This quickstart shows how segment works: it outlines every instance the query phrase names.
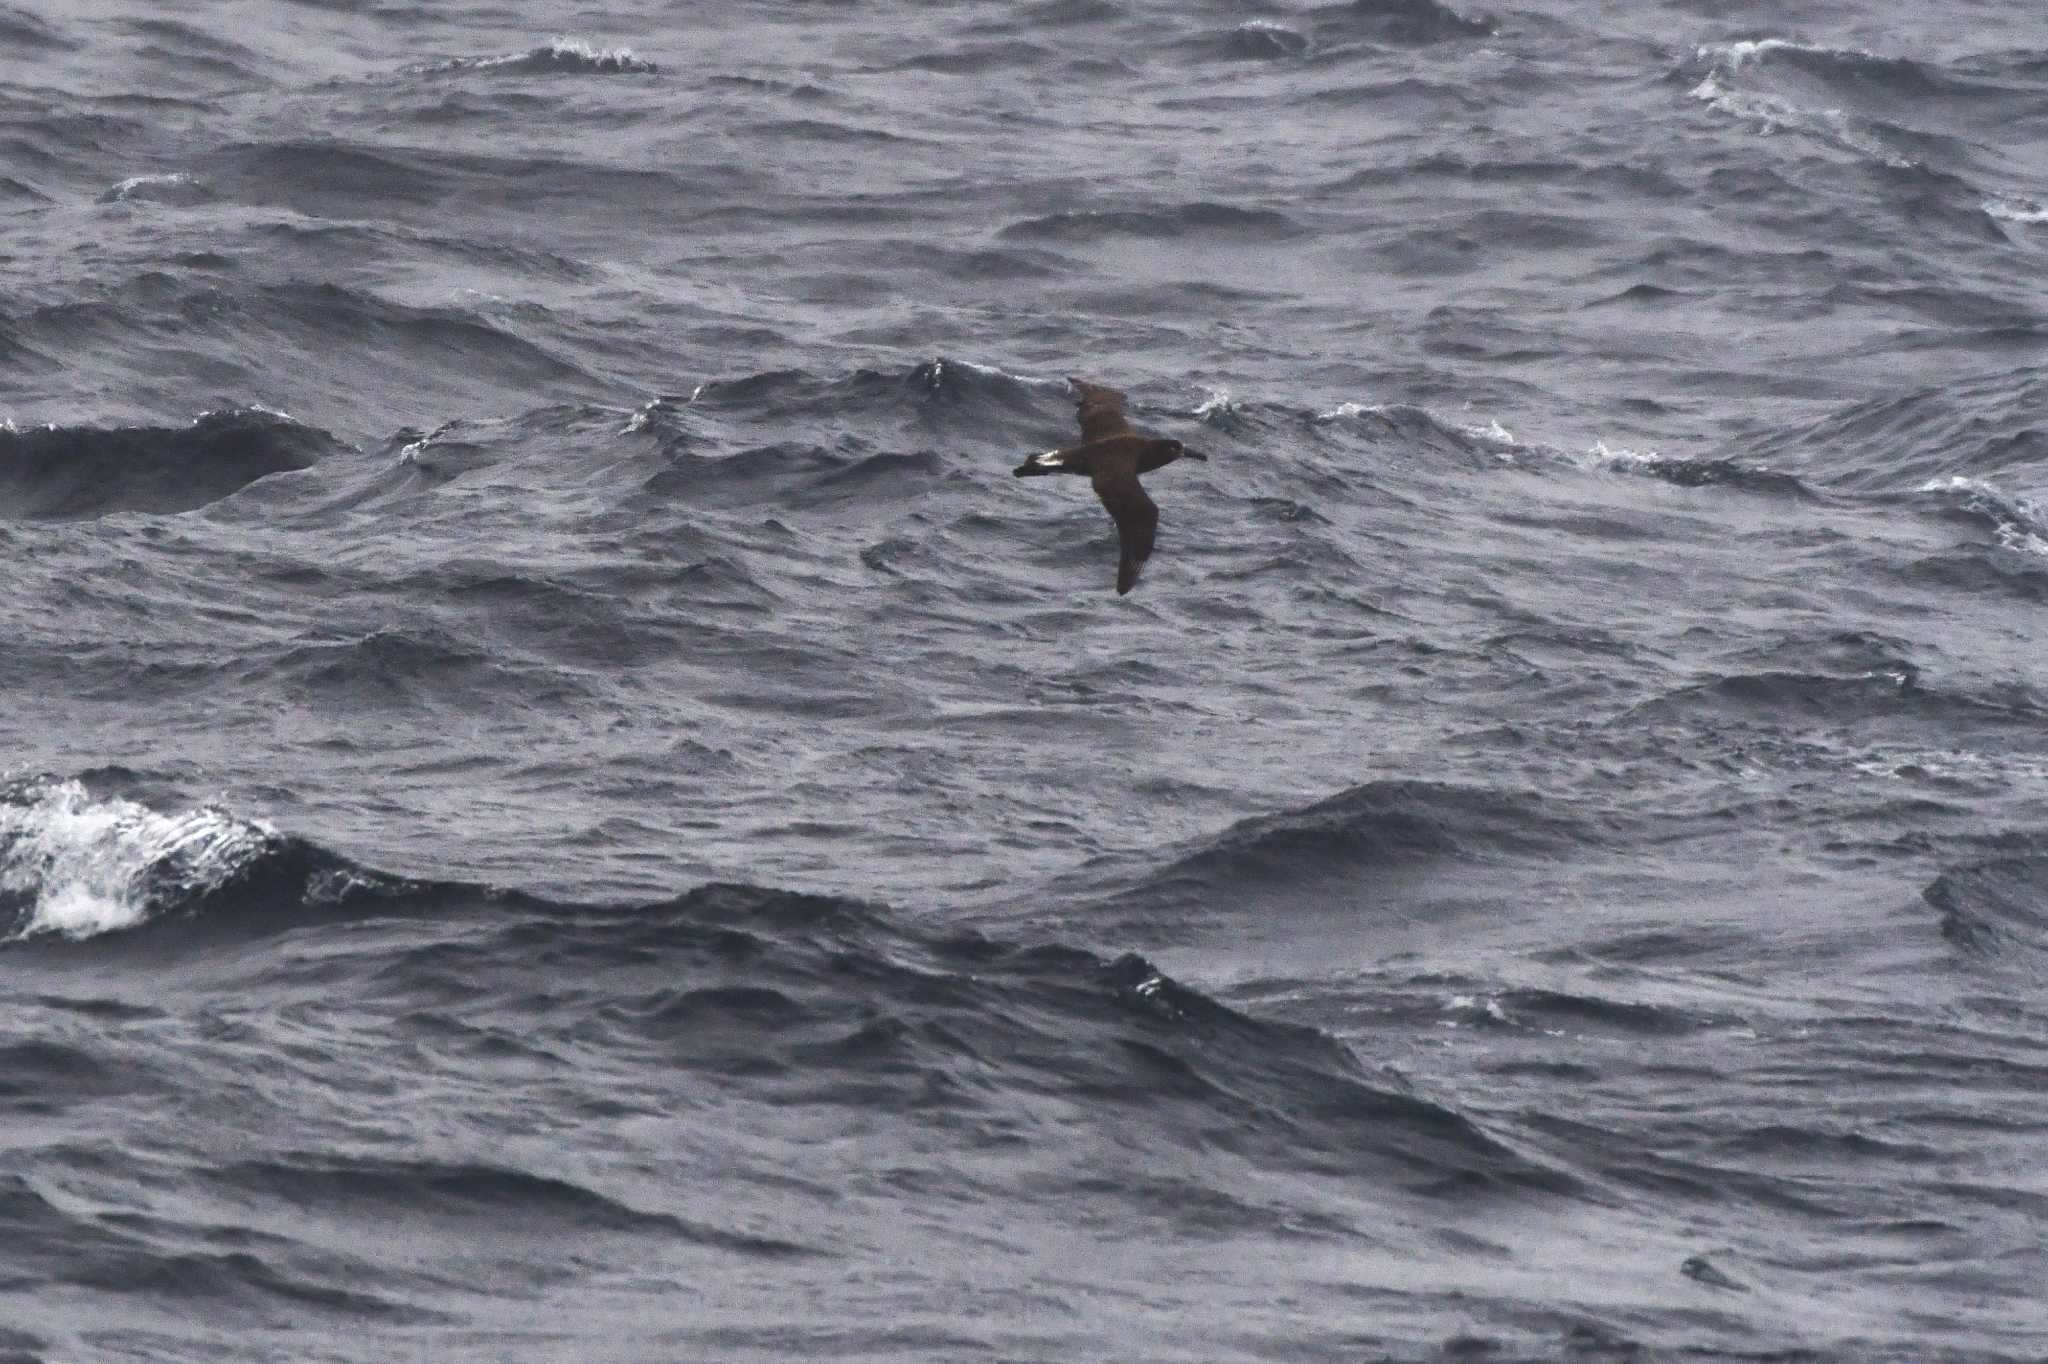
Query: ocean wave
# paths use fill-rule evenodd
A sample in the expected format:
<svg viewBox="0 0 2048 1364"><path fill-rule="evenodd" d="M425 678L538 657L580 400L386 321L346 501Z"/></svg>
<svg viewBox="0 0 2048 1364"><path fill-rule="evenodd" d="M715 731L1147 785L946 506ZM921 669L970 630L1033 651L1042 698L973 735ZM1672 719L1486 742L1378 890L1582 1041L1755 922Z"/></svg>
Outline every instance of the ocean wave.
<svg viewBox="0 0 2048 1364"><path fill-rule="evenodd" d="M1253 239L1273 239L1294 236L1301 230L1294 220L1277 210L1245 208L1217 202L1197 202L1156 209L1108 210L1073 210L1012 222L998 234L1007 239L1084 243L1116 237L1168 240L1190 236L1211 236Z"/></svg>
<svg viewBox="0 0 2048 1364"><path fill-rule="evenodd" d="M1958 687L1926 684L1919 668L1906 660L1885 660L1872 667L1846 666L1831 672L1824 658L1809 667L1778 667L1733 671L1682 687L1636 705L1629 714L1633 722L1691 712L1773 727L1787 721L1849 725L1872 721L1896 727L1923 725L1929 734L1960 734L1966 726L1980 730L2031 731L2042 722L2041 700L2020 688L1977 694Z"/></svg>
<svg viewBox="0 0 2048 1364"><path fill-rule="evenodd" d="M165 816L126 798L94 798L80 782L28 777L0 784L0 930L7 940L48 933L78 939L132 928L151 918L189 908L249 875L252 869L278 852L284 842L272 828L208 806Z"/></svg>
<svg viewBox="0 0 2048 1364"><path fill-rule="evenodd" d="M266 1160L234 1162L207 1172L204 1181L231 1199L269 1201L285 1207L318 1207L323 1221L383 1227L406 1221L431 1224L444 1235L466 1226L491 1239L588 1235L632 1235L674 1239L771 1258L807 1253L807 1248L788 1241L750 1235L694 1222L670 1213L637 1209L582 1183L490 1163L384 1159L295 1153Z"/></svg>
<svg viewBox="0 0 2048 1364"><path fill-rule="evenodd" d="M1804 500L1818 500L1819 494L1794 475L1739 463L1731 459L1667 456L1657 452L1610 447L1603 440L1570 461L1579 467L1646 477L1684 488L1726 488L1744 492Z"/></svg>
<svg viewBox="0 0 2048 1364"><path fill-rule="evenodd" d="M393 301L372 292L334 283L291 283L264 287L246 304L284 317L314 344L343 342L370 347L379 355L410 355L434 371L457 365L483 370L505 384L563 385L573 389L599 386L592 376L500 320L460 307L419 307Z"/></svg>
<svg viewBox="0 0 2048 1364"><path fill-rule="evenodd" d="M2010 960L2020 956L2040 966L2048 961L2048 874L2048 858L2014 856L1948 867L1922 891L1923 900L1941 913L1941 934L1960 949L1982 957Z"/></svg>
<svg viewBox="0 0 2048 1364"><path fill-rule="evenodd" d="M1403 449L1417 453L1429 452L1470 468L1492 468L1514 463L1535 453L1535 448L1522 446L1511 432L1494 417L1482 423L1461 421L1423 406L1405 403L1376 403L1348 400L1320 411L1300 415L1313 426L1339 426L1398 443Z"/></svg>
<svg viewBox="0 0 2048 1364"><path fill-rule="evenodd" d="M1552 1036L1638 1038L1681 1037L1728 1024L1728 1018L1662 1005L1621 1001L1584 994L1535 988L1519 988L1484 996L1455 995L1445 1008L1454 1026L1534 1032Z"/></svg>
<svg viewBox="0 0 2048 1364"><path fill-rule="evenodd" d="M12 47L51 50L72 50L82 45L82 41L53 27L48 21L31 12L10 6L0 10L0 40Z"/></svg>
<svg viewBox="0 0 2048 1364"><path fill-rule="evenodd" d="M1407 46L1423 46L1448 41L1493 36L1498 30L1498 21L1489 15L1467 15L1433 0L1352 0L1348 3L1320 7L1310 12L1320 39L1362 38L1374 42Z"/></svg>
<svg viewBox="0 0 2048 1364"><path fill-rule="evenodd" d="M1701 45L1677 74L1697 100L1764 133L1787 131L1866 162L1894 181L1888 188L1919 227L1944 226L1962 241L2002 241L1997 225L1986 220L1984 191L1964 175L1980 170L2002 183L2012 183L2012 170L1992 149L2005 141L2005 130L2036 98L2030 82L2003 84L1970 70L1968 61L1943 63L1772 38ZM1799 199L1814 203L1811 185L1798 192Z"/></svg>
<svg viewBox="0 0 2048 1364"><path fill-rule="evenodd" d="M653 74L660 70L656 63L639 58L630 48L603 48L579 39L557 38L522 52L481 57L454 58L410 68L421 74L479 73L521 76Z"/></svg>
<svg viewBox="0 0 2048 1364"><path fill-rule="evenodd" d="M216 502L269 475L308 468L343 447L332 435L279 413L252 407L204 413L188 427L0 427L0 519L86 520L127 511L171 513L193 510Z"/></svg>
<svg viewBox="0 0 2048 1364"><path fill-rule="evenodd" d="M567 255L526 244L419 229L391 223L341 222L287 217L257 225L252 231L316 269L340 271L369 255L409 253L422 250L465 266L480 266L506 277L523 280L585 281L596 275L599 268Z"/></svg>
<svg viewBox="0 0 2048 1364"><path fill-rule="evenodd" d="M2015 198L1998 198L1985 201L1982 206L1984 212L1993 218L2028 226L2048 224L2048 205L2037 199Z"/></svg>
<svg viewBox="0 0 2048 1364"><path fill-rule="evenodd" d="M849 404L900 406L906 399L921 405L955 406L982 403L1015 408L1032 404L1041 388L1054 387L1065 392L1065 380L1022 377L997 367L952 357L941 356L898 370L859 369L842 376L823 377L799 370L768 371L730 380L710 380L695 387L688 404L712 410L772 406L780 410L826 407L836 409Z"/></svg>
<svg viewBox="0 0 2048 1364"><path fill-rule="evenodd" d="M779 461L792 479L791 492L802 499L836 501L856 483L879 478L884 487L892 470L949 478L963 476L951 450L1042 449L1047 438L1072 423L1072 402L1065 379L1017 374L957 357L943 356L899 369L862 369L834 375L798 370L770 371L698 384L687 400L650 406L640 429L678 459L650 491L685 492L693 479L710 495L745 494L741 484L750 480L766 495ZM759 428L778 438L761 444L748 443L748 435Z"/></svg>
<svg viewBox="0 0 2048 1364"><path fill-rule="evenodd" d="M809 508L878 498L898 503L922 493L945 468L937 452L838 450L795 441L748 447L734 454L709 457L683 450L665 468L645 479L640 488L650 498L710 506L758 505L783 508Z"/></svg>
<svg viewBox="0 0 2048 1364"><path fill-rule="evenodd" d="M1311 44L1306 35L1271 20L1256 19L1243 22L1230 29L1208 33L1183 41L1181 48L1199 59L1215 61L1266 61L1297 58L1307 53Z"/></svg>
<svg viewBox="0 0 2048 1364"><path fill-rule="evenodd" d="M1348 401L1314 415L1315 423L1384 429L1387 437L1400 440L1409 450L1434 450L1475 468L1505 466L1538 472L1560 469L1644 477L1686 488L1724 489L1767 496L1817 501L1822 495L1793 474L1723 458L1708 459L1668 455L1597 441L1578 451L1520 439L1496 417L1483 421L1457 420L1427 408L1409 404L1380 404Z"/></svg>
<svg viewBox="0 0 2048 1364"><path fill-rule="evenodd" d="M1812 46L1784 39L1771 38L1700 45L1693 54L1693 98L1730 117L1758 125L1765 133L1785 129L1807 134L1847 151L1898 168L1913 168L1919 161L1886 143L1881 125L1829 101L1848 97L1865 85L1888 90L1903 99L1927 82L1927 72L1918 64L1859 51ZM1772 85L1767 72L1781 66L1816 79L1809 84Z"/></svg>
<svg viewBox="0 0 2048 1364"><path fill-rule="evenodd" d="M1597 844L1603 836L1597 827L1559 813L1537 796L1478 787L1409 780L1380 780L1359 785L1302 808L1240 821L1145 876L1114 897L1121 904L1229 905L1321 881L1359 882L1368 873L1428 863L1474 863L1550 855Z"/></svg>
<svg viewBox="0 0 2048 1364"><path fill-rule="evenodd" d="M1881 496L1938 495L1965 504L1976 482L2002 476L2031 481L2048 469L2048 432L2039 420L2036 369L2026 365L1911 388L1855 402L1806 424L1762 432L1748 444L1747 457L1755 462L1788 463L1824 487Z"/></svg>
<svg viewBox="0 0 2048 1364"><path fill-rule="evenodd" d="M174 18L154 17L127 21L122 27L141 39L139 55L157 59L156 72L182 83L196 77L209 86L228 82L240 87L267 83L262 71L269 64L262 55L228 38Z"/></svg>
<svg viewBox="0 0 2048 1364"><path fill-rule="evenodd" d="M592 689L582 667L558 665L482 639L471 640L429 625L408 628L386 627L354 638L298 644L256 666L251 672L297 696L319 697L328 715L391 713L479 713L512 704L537 708L574 707L588 702ZM628 642L629 632L599 624L584 633L595 642Z"/></svg>
<svg viewBox="0 0 2048 1364"><path fill-rule="evenodd" d="M1815 88L1828 89L1849 100L1876 95L1885 103L1936 98L2001 101L2016 92L2006 86L1955 74L1929 62L1903 56L1884 55L1858 48L1840 47L1775 37L1706 43L1695 48L1693 60L1727 74L1770 70L1801 73Z"/></svg>
<svg viewBox="0 0 2048 1364"><path fill-rule="evenodd" d="M136 175L123 180L99 195L100 203L153 203L184 207L209 202L217 197L211 188L187 171Z"/></svg>
<svg viewBox="0 0 2048 1364"><path fill-rule="evenodd" d="M1047 1104L1088 1112L1119 1135L1102 1152L1187 1146L1264 1169L1377 1177L1467 1206L1476 1188L1519 1196L1568 1190L1571 1179L1511 1150L1467 1118L1388 1075L1367 1073L1346 1045L1314 1028L1254 1018L1181 983L1136 954L1111 959L1055 943L1029 944L915 925L883 904L719 882L656 903L573 904L467 884L394 878L215 807L166 816L121 797L93 797L78 783L41 778L11 783L0 795L0 901L15 920L8 949L115 951L140 933L202 965L220 946L343 917L360 924L351 954L270 954L254 965L253 990L336 989L337 973L362 972L347 988L391 1011L423 1057L482 1045L544 1059L559 1048L643 1058L668 1073L715 1075L724 1089L774 1103L904 1114L998 1152L1038 1124ZM438 1235L523 1224L543 1235L568 1229L675 1237L751 1254L802 1253L805 1247L635 1208L598 1188L491 1163L282 1157L216 1168L205 1177L224 1196L293 1208L315 1200L338 1218L382 1222L403 1206ZM1470 831L1412 835L1433 846L1465 841Z"/></svg>
<svg viewBox="0 0 2048 1364"><path fill-rule="evenodd" d="M1554 1191L1566 1181L1501 1145L1468 1119L1385 1078L1367 1074L1346 1046L1321 1031L1250 1017L1176 981L1136 954L1109 960L1069 947L920 931L883 906L832 896L799 896L741 884L708 885L661 904L614 908L526 906L498 942L472 942L462 962L439 961L437 969L488 980L512 960L543 974L558 1009L527 1020L544 1034L558 1026L777 1098L777 1102L856 1106L863 1111L908 1111L997 1151L1049 1104L1074 1104L1155 1153L1191 1141L1221 1159L1258 1161L1261 1167L1379 1173L1423 1191L1476 1179L1497 1190ZM1099 1192L1143 1204L1142 1184Z"/></svg>
<svg viewBox="0 0 2048 1364"><path fill-rule="evenodd" d="M1012 40L996 43L970 44L951 50L920 53L901 60L884 69L922 71L940 74L975 75L1011 68L1033 68L1042 66L1052 54L1050 49L1029 41Z"/></svg>
<svg viewBox="0 0 2048 1364"><path fill-rule="evenodd" d="M360 142L338 136L231 143L203 158L198 170L226 196L244 204L285 207L312 219L404 221L442 230L447 224L489 221L494 238L514 237L525 242L562 242L565 218L590 215L606 221L623 210L678 224L705 213L706 196L744 195L762 187L767 175L748 161L699 162L683 173L672 165L619 164L564 148L559 156L522 155L507 143L489 143L489 151L468 149L439 140L423 146ZM523 214L554 231L512 232L507 224Z"/></svg>
<svg viewBox="0 0 2048 1364"><path fill-rule="evenodd" d="M773 139L786 139L800 142L864 144L910 144L921 140L912 136L876 128L820 119L780 119L752 123L745 129L747 133Z"/></svg>
<svg viewBox="0 0 2048 1364"><path fill-rule="evenodd" d="M0 943L17 945L41 939L117 939L140 931L182 923L199 927L204 941L240 933L272 933L309 921L366 912L418 912L453 901L493 905L505 896L490 888L385 876L317 845L214 804L164 811L106 788L112 779L104 772L87 781L40 775L0 781Z"/></svg>
<svg viewBox="0 0 2048 1364"><path fill-rule="evenodd" d="M2004 548L2020 553L2048 558L2048 510L2038 500L2008 493L1987 480L1957 475L1929 481L1917 490L1938 500L1940 505L1990 529Z"/></svg>

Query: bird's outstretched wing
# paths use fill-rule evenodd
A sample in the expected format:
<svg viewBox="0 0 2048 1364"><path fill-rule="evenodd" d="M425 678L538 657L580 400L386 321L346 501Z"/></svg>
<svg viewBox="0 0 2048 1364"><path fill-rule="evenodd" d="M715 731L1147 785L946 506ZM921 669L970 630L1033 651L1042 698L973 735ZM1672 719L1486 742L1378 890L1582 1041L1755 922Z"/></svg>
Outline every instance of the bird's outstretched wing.
<svg viewBox="0 0 2048 1364"><path fill-rule="evenodd" d="M1118 594L1127 594L1135 584L1142 564L1152 552L1159 515L1158 508L1144 491L1134 472L1094 477L1092 486L1118 527L1121 552L1117 582Z"/></svg>
<svg viewBox="0 0 2048 1364"><path fill-rule="evenodd" d="M1012 471L1017 478L1069 472L1085 472L1085 466L1077 467L1072 452L1065 450L1052 450L1028 457Z"/></svg>
<svg viewBox="0 0 2048 1364"><path fill-rule="evenodd" d="M1120 391L1077 378L1070 378L1069 382L1079 394L1078 419L1084 443L1114 436L1134 433L1124 413L1125 395Z"/></svg>

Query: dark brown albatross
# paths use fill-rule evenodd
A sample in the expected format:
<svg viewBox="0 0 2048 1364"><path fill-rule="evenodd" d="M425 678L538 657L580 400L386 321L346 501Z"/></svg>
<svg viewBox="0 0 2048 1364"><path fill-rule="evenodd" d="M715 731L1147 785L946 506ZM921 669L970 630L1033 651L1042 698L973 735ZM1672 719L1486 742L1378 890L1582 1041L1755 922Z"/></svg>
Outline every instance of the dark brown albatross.
<svg viewBox="0 0 2048 1364"><path fill-rule="evenodd" d="M1131 428L1124 411L1124 393L1074 377L1068 380L1077 392L1082 443L1032 456L1012 471L1019 477L1066 473L1088 476L1097 495L1118 527L1121 551L1117 581L1118 594L1127 594L1136 583L1142 565L1152 552L1159 512L1139 482L1138 475L1159 469L1183 456L1206 461L1207 456L1185 447L1180 441L1144 435Z"/></svg>

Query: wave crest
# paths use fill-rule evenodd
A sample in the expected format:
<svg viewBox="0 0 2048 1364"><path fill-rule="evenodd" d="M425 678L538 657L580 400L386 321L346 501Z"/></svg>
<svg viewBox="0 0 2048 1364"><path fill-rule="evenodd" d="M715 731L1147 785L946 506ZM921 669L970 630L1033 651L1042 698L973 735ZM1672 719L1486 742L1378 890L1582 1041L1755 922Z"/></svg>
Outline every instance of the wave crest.
<svg viewBox="0 0 2048 1364"><path fill-rule="evenodd" d="M430 74L473 72L523 76L653 74L660 70L656 63L640 58L629 48L601 48L580 39L557 38L523 52L486 57L455 58L418 69Z"/></svg>
<svg viewBox="0 0 2048 1364"><path fill-rule="evenodd" d="M2038 958L2048 951L2048 915L2042 908L2048 901L2048 859L2035 857L1997 859L1946 868L1922 893L1923 900L1942 914L1941 929L1944 938L1965 951L1987 958L2009 958L2016 950Z"/></svg>
<svg viewBox="0 0 2048 1364"><path fill-rule="evenodd" d="M1917 169L1933 148L1961 149L1939 129L1956 124L1960 106L2010 98L2012 92L1956 79L1934 67L1910 59L1773 38L1701 44L1680 74L1696 81L1689 93L1716 111L1771 132L1782 128L1807 135L1850 153L1898 169ZM1901 121L1902 114L1917 120L1913 125Z"/></svg>
<svg viewBox="0 0 2048 1364"><path fill-rule="evenodd" d="M185 428L44 426L33 428L0 427L0 519L83 520L125 511L176 513L210 505L271 474L309 468L341 445L331 434L279 413L252 407L204 413Z"/></svg>
<svg viewBox="0 0 2048 1364"><path fill-rule="evenodd" d="M1353 787L1305 807L1242 820L1150 874L1114 898L1124 908L1172 905L1176 918L1184 919L1187 906L1203 905L1236 910L1283 892L1289 897L1315 885L1364 885L1373 874L1426 865L1480 864L1551 855L1598 840L1598 830L1553 812L1536 796L1487 788L1417 780L1379 780Z"/></svg>
<svg viewBox="0 0 2048 1364"><path fill-rule="evenodd" d="M2006 492L1987 480L1958 475L1926 482L1918 492L1938 498L1943 506L1990 529L2004 548L2048 558L2048 512L2036 500Z"/></svg>
<svg viewBox="0 0 2048 1364"><path fill-rule="evenodd" d="M219 891L281 845L280 836L267 825L235 817L213 806L164 815L125 798L95 799L80 782L33 778L0 785L0 927L10 939L50 933L77 939L133 927L147 919Z"/></svg>
<svg viewBox="0 0 2048 1364"><path fill-rule="evenodd" d="M1351 3L1326 7L1315 12L1319 31L1329 36L1362 38L1381 43L1408 46L1424 46L1446 41L1493 36L1499 29L1498 21L1489 15L1467 15L1433 0L1351 0Z"/></svg>

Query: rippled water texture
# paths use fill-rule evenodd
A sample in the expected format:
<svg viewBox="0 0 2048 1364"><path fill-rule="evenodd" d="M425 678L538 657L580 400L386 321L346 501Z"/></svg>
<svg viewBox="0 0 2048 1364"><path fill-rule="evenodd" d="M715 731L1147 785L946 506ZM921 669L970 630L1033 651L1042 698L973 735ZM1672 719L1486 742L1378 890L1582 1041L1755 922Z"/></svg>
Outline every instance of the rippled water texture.
<svg viewBox="0 0 2048 1364"><path fill-rule="evenodd" d="M2048 711L2036 627L2047 596L2048 27L2029 4L1526 3L1487 12L1424 0L570 6L0 4L0 1300L0 1361L197 1360L2038 1360L2048 1355ZM1133 594L1117 596L1115 531L1080 479L1012 479L1018 458L1074 439L1072 374L1127 389L1133 420L1209 455L1150 474L1160 542Z"/></svg>

